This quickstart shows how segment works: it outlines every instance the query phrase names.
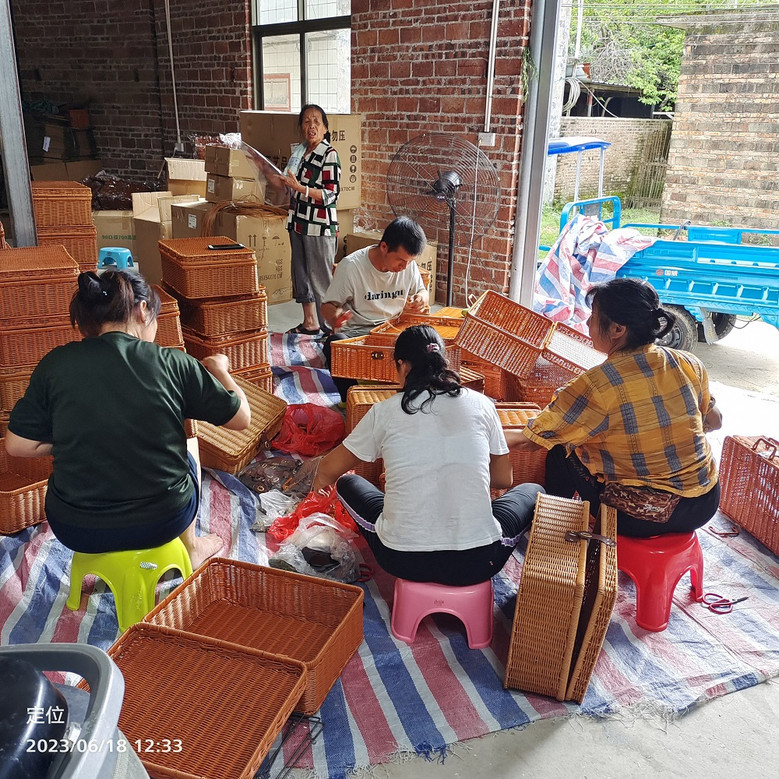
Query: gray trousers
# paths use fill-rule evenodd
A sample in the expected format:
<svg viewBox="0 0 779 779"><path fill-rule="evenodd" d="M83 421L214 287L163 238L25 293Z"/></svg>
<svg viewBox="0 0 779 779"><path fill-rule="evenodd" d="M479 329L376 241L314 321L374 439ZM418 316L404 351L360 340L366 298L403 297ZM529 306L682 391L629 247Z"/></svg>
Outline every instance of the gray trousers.
<svg viewBox="0 0 779 779"><path fill-rule="evenodd" d="M337 238L333 236L307 236L290 229L291 257L291 271L294 300L299 303L315 303L320 327L325 326L321 314L321 306L324 295L332 280L334 259L337 247Z"/></svg>

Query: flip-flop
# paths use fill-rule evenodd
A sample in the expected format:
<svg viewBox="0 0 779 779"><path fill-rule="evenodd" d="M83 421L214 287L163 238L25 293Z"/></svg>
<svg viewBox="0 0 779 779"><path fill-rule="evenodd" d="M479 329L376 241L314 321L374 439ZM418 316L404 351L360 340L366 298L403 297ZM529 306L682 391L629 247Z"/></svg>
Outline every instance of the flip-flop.
<svg viewBox="0 0 779 779"><path fill-rule="evenodd" d="M313 336L318 335L320 332L319 326L315 329L306 329L301 322L299 325L287 331L286 330L287 334L292 334Z"/></svg>

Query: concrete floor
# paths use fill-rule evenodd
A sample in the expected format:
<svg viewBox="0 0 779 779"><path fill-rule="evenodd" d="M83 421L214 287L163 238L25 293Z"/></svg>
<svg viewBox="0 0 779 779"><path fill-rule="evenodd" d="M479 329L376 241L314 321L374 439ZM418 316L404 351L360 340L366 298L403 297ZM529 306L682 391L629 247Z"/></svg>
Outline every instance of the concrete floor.
<svg viewBox="0 0 779 779"><path fill-rule="evenodd" d="M418 757L375 767L356 776L395 779L450 777L505 779L528 777L535 779L621 779L651 776L735 779L776 776L779 763L779 685L775 680L704 703L673 723L641 712L609 720L595 720L581 716L534 722L522 730L502 731L457 744L443 765ZM723 430L712 436L712 446L720 448L725 434L767 434L779 438L779 329L757 321L714 344L699 344L695 350L709 371L712 389L724 414ZM269 315L271 330L284 330L300 322L300 306L290 303L270 306Z"/></svg>

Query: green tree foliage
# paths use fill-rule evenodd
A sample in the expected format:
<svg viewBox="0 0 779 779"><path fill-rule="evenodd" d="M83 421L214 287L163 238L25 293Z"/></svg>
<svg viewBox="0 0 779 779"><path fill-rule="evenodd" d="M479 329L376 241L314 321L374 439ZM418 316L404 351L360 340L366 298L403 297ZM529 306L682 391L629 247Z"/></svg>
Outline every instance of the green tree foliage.
<svg viewBox="0 0 779 779"><path fill-rule="evenodd" d="M658 18L743 8L747 6L765 4L765 0L584 0L579 60L592 62L592 80L629 85L641 91L640 101L661 110L672 110L675 104L685 35L684 31L656 23ZM569 56L573 58L576 35L578 1L570 0L573 4Z"/></svg>

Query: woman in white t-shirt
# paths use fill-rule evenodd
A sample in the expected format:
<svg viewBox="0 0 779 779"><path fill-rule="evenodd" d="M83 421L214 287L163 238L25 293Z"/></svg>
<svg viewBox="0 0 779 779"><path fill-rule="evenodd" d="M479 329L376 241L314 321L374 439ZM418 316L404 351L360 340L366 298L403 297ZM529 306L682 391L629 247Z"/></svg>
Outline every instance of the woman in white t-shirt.
<svg viewBox="0 0 779 779"><path fill-rule="evenodd" d="M458 375L448 369L442 339L433 328L422 324L404 330L396 341L394 357L402 390L395 396L373 406L343 443L321 461L314 483L314 490L322 490L337 481L338 497L359 526L380 565L391 574L405 579L461 586L486 581L503 568L519 538L531 523L537 493L544 490L537 484L520 484L492 502L489 489L510 487L513 478L506 440L492 400L460 385ZM360 476L344 474L360 461L371 462L383 458L386 477L386 495Z"/></svg>

